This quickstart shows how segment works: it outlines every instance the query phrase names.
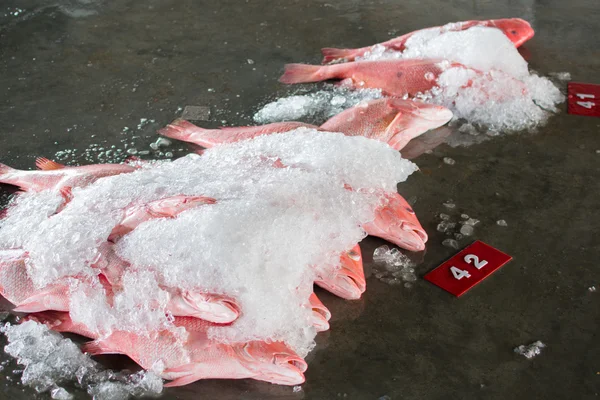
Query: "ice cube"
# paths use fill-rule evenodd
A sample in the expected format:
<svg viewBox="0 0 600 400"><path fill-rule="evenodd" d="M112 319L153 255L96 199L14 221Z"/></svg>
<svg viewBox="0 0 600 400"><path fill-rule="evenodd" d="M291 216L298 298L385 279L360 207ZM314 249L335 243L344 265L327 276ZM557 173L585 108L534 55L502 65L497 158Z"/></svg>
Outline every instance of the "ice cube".
<svg viewBox="0 0 600 400"><path fill-rule="evenodd" d="M462 225L460 229L460 233L465 236L470 236L473 234L474 230L473 226L471 225L466 224Z"/></svg>
<svg viewBox="0 0 600 400"><path fill-rule="evenodd" d="M455 160L449 157L444 157L443 160L444 163L449 165L453 165L455 164Z"/></svg>
<svg viewBox="0 0 600 400"><path fill-rule="evenodd" d="M497 225L505 227L507 226L507 222L504 220L498 220L497 223Z"/></svg>
<svg viewBox="0 0 600 400"><path fill-rule="evenodd" d="M542 348L546 347L545 344L540 341L537 341L533 343L528 345L521 345L514 349L515 353L522 355L527 358L530 359L540 354Z"/></svg>
<svg viewBox="0 0 600 400"><path fill-rule="evenodd" d="M445 239L444 241L443 239L442 245L448 247L455 249L459 249L459 245L457 241L453 239Z"/></svg>

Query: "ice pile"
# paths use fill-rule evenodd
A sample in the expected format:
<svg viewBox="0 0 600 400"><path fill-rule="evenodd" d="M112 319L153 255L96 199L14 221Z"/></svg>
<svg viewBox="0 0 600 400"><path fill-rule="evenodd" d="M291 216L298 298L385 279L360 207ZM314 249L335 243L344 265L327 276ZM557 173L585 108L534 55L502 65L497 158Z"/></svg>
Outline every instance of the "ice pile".
<svg viewBox="0 0 600 400"><path fill-rule="evenodd" d="M259 111L254 114L253 118L255 122L262 124L303 119L313 122L321 123L333 116L341 112L362 102L382 98L381 90L377 89L366 89L352 90L343 86L326 85L325 89L312 93L281 98L262 107Z"/></svg>
<svg viewBox="0 0 600 400"><path fill-rule="evenodd" d="M141 372L133 374L119 373L104 369L88 356L83 354L75 343L50 330L46 326L30 320L18 325L5 324L0 327L0 331L6 335L9 343L4 350L13 357L24 367L22 374L22 383L33 388L39 393L50 392L53 399L68 400L72 399L73 395L59 385L66 383L77 382L78 386L84 389L97 400L108 400L125 399L131 396L143 397L161 394L163 387L162 379L158 376L151 372Z"/></svg>
<svg viewBox="0 0 600 400"><path fill-rule="evenodd" d="M471 236L475 233L475 228L480 222L479 220L471 217L465 213L460 214L460 218L444 213L438 214L439 222L436 228L437 231L443 233L450 237L443 240L442 244L447 247L458 249L460 246L458 241ZM451 199L442 204L451 213L455 210L456 205Z"/></svg>
<svg viewBox="0 0 600 400"><path fill-rule="evenodd" d="M417 278L415 272L415 263L413 262L397 248L390 249L387 245L376 248L373 255L373 260L376 265L373 270L374 276L383 282L392 285L399 285L404 283L405 287L410 287Z"/></svg>
<svg viewBox="0 0 600 400"><path fill-rule="evenodd" d="M212 325L206 332L208 339L231 345L253 341L283 342L303 357L314 347L315 327L311 321L312 310L308 305L316 275L316 266L337 269L341 253L349 250L366 235L361 226L373 220L375 209L380 205L382 193L396 192L396 185L417 169L383 142L302 128L287 133L261 136L252 140L213 147L201 155L191 154L175 161L149 165L134 172L103 178L88 186L73 189L71 201L58 213L62 196L49 191L22 194L10 207L7 217L0 222L0 249L23 249L28 256L26 263L28 278L37 289L63 282L68 288L70 320L92 333L85 336L104 338L116 331L132 332L138 335L169 331L184 342L190 333L175 324L166 306L174 294L183 291L217 294L235 299L241 310L240 317L229 325ZM215 199L216 203L188 209L174 218L159 218L148 220L117 241L114 247L116 254L128 263L118 284L109 289L99 277L96 265L111 231L122 220L125 209L177 195L206 196Z"/></svg>

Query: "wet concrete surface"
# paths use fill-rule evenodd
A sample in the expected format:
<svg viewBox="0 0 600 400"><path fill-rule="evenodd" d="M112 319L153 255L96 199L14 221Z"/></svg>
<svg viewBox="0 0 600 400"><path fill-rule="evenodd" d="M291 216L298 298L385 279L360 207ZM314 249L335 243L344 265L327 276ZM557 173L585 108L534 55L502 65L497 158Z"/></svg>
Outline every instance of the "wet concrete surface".
<svg viewBox="0 0 600 400"><path fill-rule="evenodd" d="M436 231L440 211L457 220L462 212L481 220L472 239L460 241L462 247L478 238L512 255L515 259L459 300L420 278L411 288L386 285L371 276L363 299L349 303L319 290L318 294L333 314L330 331L318 336L318 347L308 358L307 381L300 392L256 381L206 381L164 391L163 399L592 399L600 394L600 277L597 261L600 257L598 198L600 191L599 119L569 116L564 110L538 131L498 137L466 148L442 145L414 160L421 169L398 188L406 198L416 198L414 209L431 238L417 270L420 277L456 252L441 245L445 235ZM148 146L156 139L155 130L178 116L185 105L211 106L211 120L203 126L252 124L251 115L266 102L299 89L278 84L284 62L320 62L320 47L357 47L375 43L400 33L460 20L517 17L529 19L537 33L524 49L532 68L542 74L568 70L575 81L597 82L600 59L596 37L600 24L598 0L557 1L372 1L157 1L83 1L57 2L4 0L0 12L0 161L18 168L31 168L36 156L56 157L59 150L78 149L76 155L59 153L68 162L88 163L123 158L114 152L128 148L151 151L141 158L164 158ZM49 398L20 386L10 367L0 373L0 398ZM538 340L548 346L532 361L513 353L513 347ZM383 241L368 237L362 244L367 275L371 275L371 253ZM167 148L177 157L189 151L183 143ZM450 211L441 204L452 198L457 207ZM113 366L125 363L124 358L104 359ZM113 145L113 155L103 158L98 155ZM0 198L5 203L10 191L1 187ZM457 160L453 166L443 163L443 156ZM506 228L495 224L498 219L507 220ZM84 392L76 392L76 398L87 398ZM149 120L138 130L142 117Z"/></svg>

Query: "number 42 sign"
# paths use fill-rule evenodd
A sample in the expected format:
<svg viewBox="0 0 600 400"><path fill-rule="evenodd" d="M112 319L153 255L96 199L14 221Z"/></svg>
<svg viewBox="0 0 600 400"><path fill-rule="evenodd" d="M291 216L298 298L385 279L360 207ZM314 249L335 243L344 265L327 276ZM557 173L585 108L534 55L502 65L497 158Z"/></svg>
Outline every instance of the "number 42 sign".
<svg viewBox="0 0 600 400"><path fill-rule="evenodd" d="M434 284L459 297L491 274L512 259L512 257L480 241L476 241L432 271L426 274L424 278Z"/></svg>

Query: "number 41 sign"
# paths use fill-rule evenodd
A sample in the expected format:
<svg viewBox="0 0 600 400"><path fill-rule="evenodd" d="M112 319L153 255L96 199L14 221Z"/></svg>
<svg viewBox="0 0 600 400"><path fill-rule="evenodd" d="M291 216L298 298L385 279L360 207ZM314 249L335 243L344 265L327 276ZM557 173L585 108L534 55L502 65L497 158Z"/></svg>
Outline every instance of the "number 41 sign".
<svg viewBox="0 0 600 400"><path fill-rule="evenodd" d="M600 85L571 82L568 85L568 113L578 115L595 116L600 117Z"/></svg>
<svg viewBox="0 0 600 400"><path fill-rule="evenodd" d="M451 293L458 297L466 292L491 274L512 259L512 257L480 241L476 241L464 249L435 269L424 276L425 279Z"/></svg>

